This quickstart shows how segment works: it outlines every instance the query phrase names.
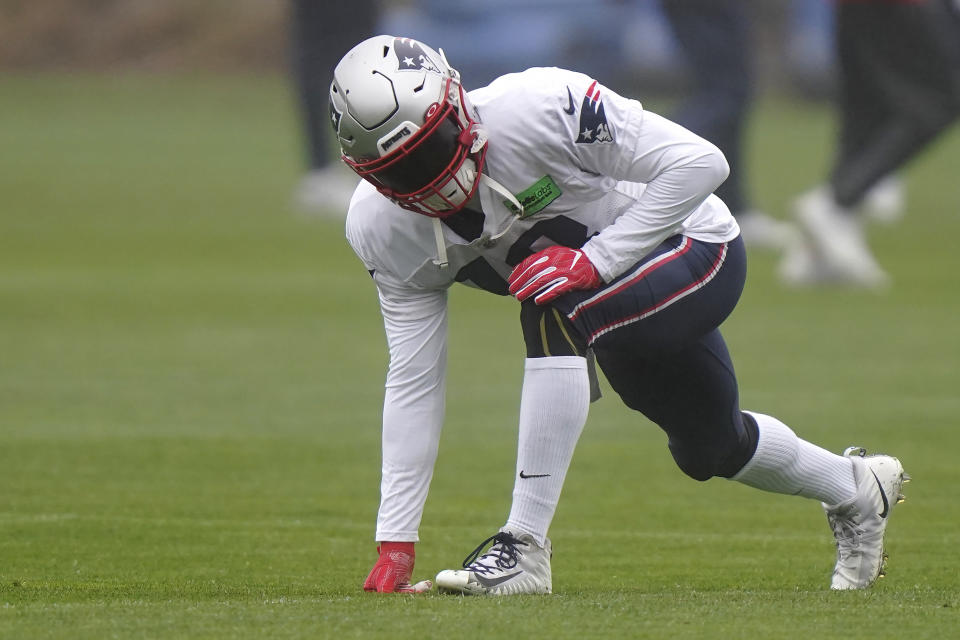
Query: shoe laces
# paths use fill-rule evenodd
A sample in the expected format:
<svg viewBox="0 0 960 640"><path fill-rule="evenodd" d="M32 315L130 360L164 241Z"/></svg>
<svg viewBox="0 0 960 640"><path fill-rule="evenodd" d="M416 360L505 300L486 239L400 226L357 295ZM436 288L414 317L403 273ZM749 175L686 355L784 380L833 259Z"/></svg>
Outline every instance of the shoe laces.
<svg viewBox="0 0 960 640"><path fill-rule="evenodd" d="M464 568L477 573L490 573L498 569L503 570L511 569L517 565L522 554L518 546L528 546L527 542L523 542L508 532L501 531L485 540L465 558L462 564ZM493 543L489 551L481 556L481 552L489 543Z"/></svg>
<svg viewBox="0 0 960 640"><path fill-rule="evenodd" d="M828 514L828 520L831 528L835 536L838 546L845 548L854 548L859 546L864 530L857 521L858 512L852 507L842 512L834 512Z"/></svg>

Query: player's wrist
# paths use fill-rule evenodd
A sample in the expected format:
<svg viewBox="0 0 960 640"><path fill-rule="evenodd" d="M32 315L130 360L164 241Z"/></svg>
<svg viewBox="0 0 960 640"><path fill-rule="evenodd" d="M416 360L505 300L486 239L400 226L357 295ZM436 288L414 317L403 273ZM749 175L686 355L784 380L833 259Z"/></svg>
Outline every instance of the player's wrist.
<svg viewBox="0 0 960 640"><path fill-rule="evenodd" d="M594 269L600 284L606 284L615 278L606 268L602 255L588 242L580 248L584 255Z"/></svg>
<svg viewBox="0 0 960 640"><path fill-rule="evenodd" d="M380 554L391 553L389 552L397 551L411 555L414 555L415 551L414 547L415 543L407 541L378 541L378 549Z"/></svg>

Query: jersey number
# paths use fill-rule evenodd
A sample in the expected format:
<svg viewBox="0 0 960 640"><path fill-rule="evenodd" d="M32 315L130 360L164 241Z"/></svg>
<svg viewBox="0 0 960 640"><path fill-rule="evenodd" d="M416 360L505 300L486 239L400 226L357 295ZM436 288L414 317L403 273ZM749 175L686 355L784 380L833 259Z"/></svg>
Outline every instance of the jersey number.
<svg viewBox="0 0 960 640"><path fill-rule="evenodd" d="M534 253L532 246L543 237L558 245L573 248L580 248L589 238L586 226L570 218L561 215L539 221L520 236L507 252L506 264L512 268ZM500 295L508 295L508 283L490 264L484 257L478 257L460 269L454 279L459 282L469 281L479 288Z"/></svg>

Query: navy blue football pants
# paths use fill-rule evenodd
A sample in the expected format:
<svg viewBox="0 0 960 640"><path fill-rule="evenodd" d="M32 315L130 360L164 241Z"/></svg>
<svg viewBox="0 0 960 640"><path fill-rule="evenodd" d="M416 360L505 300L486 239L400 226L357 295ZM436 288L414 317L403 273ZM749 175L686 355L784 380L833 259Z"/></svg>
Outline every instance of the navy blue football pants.
<svg viewBox="0 0 960 640"><path fill-rule="evenodd" d="M610 384L627 406L640 412L666 432L671 453L682 471L702 481L714 476L731 477L751 458L756 448L757 428L752 416L740 412L737 383L731 359L718 327L736 306L746 278L746 256L741 238L721 244L701 242L680 235L669 238L631 269L600 289L568 294L541 308L528 301L522 305L521 316L528 356L583 355L589 347Z"/></svg>

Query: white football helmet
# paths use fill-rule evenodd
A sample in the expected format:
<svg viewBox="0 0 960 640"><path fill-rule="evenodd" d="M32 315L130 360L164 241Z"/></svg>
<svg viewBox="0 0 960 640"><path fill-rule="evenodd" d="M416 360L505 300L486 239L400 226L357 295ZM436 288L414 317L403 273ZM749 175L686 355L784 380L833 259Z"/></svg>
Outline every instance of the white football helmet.
<svg viewBox="0 0 960 640"><path fill-rule="evenodd" d="M445 217L461 210L476 191L486 152L486 134L459 81L459 73L448 64L443 54L413 39L382 35L363 41L346 54L335 69L330 91L330 116L339 140L343 159L354 171L403 208L432 217Z"/></svg>

